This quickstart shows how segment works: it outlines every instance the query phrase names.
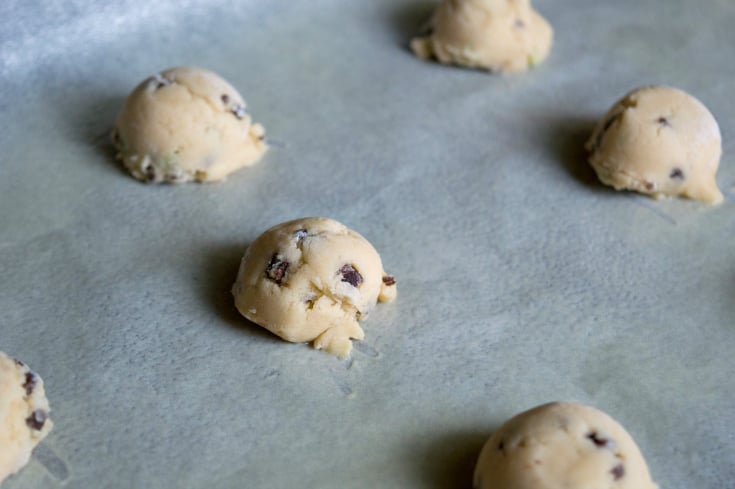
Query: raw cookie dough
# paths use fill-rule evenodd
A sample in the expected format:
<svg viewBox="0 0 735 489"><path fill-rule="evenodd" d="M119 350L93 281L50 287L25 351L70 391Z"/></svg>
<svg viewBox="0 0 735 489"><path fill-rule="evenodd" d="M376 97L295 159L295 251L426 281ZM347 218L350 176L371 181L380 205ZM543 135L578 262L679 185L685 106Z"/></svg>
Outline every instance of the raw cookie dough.
<svg viewBox="0 0 735 489"><path fill-rule="evenodd" d="M7 477L15 473L28 463L33 449L51 431L52 423L48 416L50 410L42 379L21 361L10 358L4 353L0 351L0 483Z"/></svg>
<svg viewBox="0 0 735 489"><path fill-rule="evenodd" d="M709 203L720 203L723 198L715 179L721 155L721 134L715 118L701 102L685 92L667 86L650 86L634 90L626 95L614 105L597 125L585 147L590 151L589 161L602 182L619 190L632 190L658 198L665 196L680 196Z"/></svg>
<svg viewBox="0 0 735 489"><path fill-rule="evenodd" d="M474 474L474 489L656 489L657 485L652 482L647 466L639 449L631 437L617 422L601 411L581 404L556 402L542 405L517 415L501 426L488 440L481 451Z"/></svg>
<svg viewBox="0 0 735 489"><path fill-rule="evenodd" d="M425 59L433 57L446 64L453 64L499 72L517 72L524 71L545 59L551 48L553 32L549 23L533 9L529 0L444 0L438 7L430 21L428 34L424 37L414 38L411 43L412 50L420 58Z"/></svg>
<svg viewBox="0 0 735 489"><path fill-rule="evenodd" d="M243 167L253 165L267 149L264 139L265 130L260 124L252 123L241 95L227 82L214 73L200 68L181 67L166 70L141 82L130 95L117 119L112 138L118 150L118 157L133 176L141 181L178 183L194 180L201 182L222 180L229 174Z"/></svg>
<svg viewBox="0 0 735 489"><path fill-rule="evenodd" d="M379 254L365 238L336 221L326 218L303 218L274 226L256 239L245 252L233 290L237 308L246 318L291 342L313 342L314 347L343 357L348 355L352 347L351 339L363 339L364 333L357 321L365 318L378 301L392 301L396 295L396 283L394 278L384 272Z"/></svg>

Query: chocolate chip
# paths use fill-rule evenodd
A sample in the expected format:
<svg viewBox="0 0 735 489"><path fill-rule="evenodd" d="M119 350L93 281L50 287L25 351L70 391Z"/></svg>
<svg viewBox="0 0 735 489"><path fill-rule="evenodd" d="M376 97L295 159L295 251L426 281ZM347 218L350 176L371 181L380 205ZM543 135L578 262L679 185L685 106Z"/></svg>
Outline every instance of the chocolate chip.
<svg viewBox="0 0 735 489"><path fill-rule="evenodd" d="M24 367L25 365L23 361L13 358L15 364L21 367Z"/></svg>
<svg viewBox="0 0 735 489"><path fill-rule="evenodd" d="M37 384L39 379L38 375L31 371L30 371L25 374L25 382L22 386L25 390L27 395L31 395Z"/></svg>
<svg viewBox="0 0 735 489"><path fill-rule="evenodd" d="M43 410L36 410L31 413L31 415L26 419L26 423L31 429L39 431L42 430L48 417L47 413Z"/></svg>
<svg viewBox="0 0 735 489"><path fill-rule="evenodd" d="M287 270L289 266L289 262L284 260L276 254L274 254L271 259L267 267L265 272L267 277L276 282L276 284L280 285L285 277Z"/></svg>
<svg viewBox="0 0 735 489"><path fill-rule="evenodd" d="M308 233L306 229L298 229L298 230L294 232L294 236L296 239L298 244L302 241L307 237Z"/></svg>
<svg viewBox="0 0 735 489"><path fill-rule="evenodd" d="M238 119L243 119L246 115L247 114L246 110L246 106L243 104L234 104L230 110Z"/></svg>
<svg viewBox="0 0 735 489"><path fill-rule="evenodd" d="M620 113L616 114L615 114L608 119L603 126L603 132L605 132L610 129L610 128L615 121L619 118L621 114Z"/></svg>
<svg viewBox="0 0 735 489"><path fill-rule="evenodd" d="M644 184L645 188L650 191L654 189L654 184L651 182L646 181Z"/></svg>
<svg viewBox="0 0 735 489"><path fill-rule="evenodd" d="M171 81L170 81L162 76L161 74L157 74L153 79L156 83L156 90L160 89L171 84Z"/></svg>
<svg viewBox="0 0 735 489"><path fill-rule="evenodd" d="M664 127L671 127L669 120L665 117L662 116L658 118L656 122L659 124Z"/></svg>
<svg viewBox="0 0 735 489"><path fill-rule="evenodd" d="M616 121L621 117L622 113L618 113L613 115L604 123L601 131L599 132L595 141L594 148L593 150L600 147L605 136L607 132Z"/></svg>
<svg viewBox="0 0 735 489"><path fill-rule="evenodd" d="M146 180L146 181L150 182L155 181L156 177L156 171L152 164L144 168L144 176Z"/></svg>
<svg viewBox="0 0 735 489"><path fill-rule="evenodd" d="M614 446L614 442L606 438L599 436L597 432L593 431L588 434L587 437L590 440L598 447L603 448L611 448Z"/></svg>
<svg viewBox="0 0 735 489"><path fill-rule="evenodd" d="M621 463L617 465L610 471L616 481L622 478L625 474L625 469L622 463Z"/></svg>
<svg viewBox="0 0 735 489"><path fill-rule="evenodd" d="M229 103L230 99L230 97L226 94L222 94L221 97L222 102L226 105Z"/></svg>
<svg viewBox="0 0 735 489"><path fill-rule="evenodd" d="M353 266L349 264L345 264L339 271L342 276L342 281L349 283L354 287L358 287L363 281L363 277L355 270Z"/></svg>
<svg viewBox="0 0 735 489"><path fill-rule="evenodd" d="M394 277L390 275L386 275L382 277L382 279L383 283L387 286L391 286L397 283Z"/></svg>
<svg viewBox="0 0 735 489"><path fill-rule="evenodd" d="M683 180L685 179L683 171L679 168L673 168L669 176L670 176L671 179L676 179Z"/></svg>
<svg viewBox="0 0 735 489"><path fill-rule="evenodd" d="M514 26L517 28L525 28L525 22L521 19L516 19Z"/></svg>

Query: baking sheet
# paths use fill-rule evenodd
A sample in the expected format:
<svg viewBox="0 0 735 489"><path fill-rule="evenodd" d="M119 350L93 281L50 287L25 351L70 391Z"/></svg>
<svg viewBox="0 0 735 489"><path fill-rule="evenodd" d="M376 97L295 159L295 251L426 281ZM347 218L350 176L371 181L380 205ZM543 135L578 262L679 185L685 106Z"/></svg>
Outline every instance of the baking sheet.
<svg viewBox="0 0 735 489"><path fill-rule="evenodd" d="M545 401L567 399L593 404L620 420L640 444L656 481L665 489L731 488L735 447L735 269L734 156L735 3L728 0L535 1L556 30L552 57L529 74L505 77L418 61L405 48L435 3L416 0L312 0L148 2L125 0L106 6L90 0L33 2L10 0L0 5L0 121L0 311L0 349L25 360L45 378L55 427L25 470L2 485L11 489L70 487L347 488L469 488L474 459L486 437L507 417ZM278 340L238 316L229 293L243 250L260 232L281 221L312 214L333 217L364 234L380 252L387 271L398 277L398 301L379 306L364 325L366 336L349 361ZM274 146L261 163L213 185L147 186L132 180L114 161L105 136L127 93L145 76L175 65L198 65L217 71L242 92L256 121L264 123ZM722 126L724 154L717 180L728 198L720 207L616 193L598 184L585 163L582 145L596 119L629 88L661 82L684 88L708 105Z"/></svg>

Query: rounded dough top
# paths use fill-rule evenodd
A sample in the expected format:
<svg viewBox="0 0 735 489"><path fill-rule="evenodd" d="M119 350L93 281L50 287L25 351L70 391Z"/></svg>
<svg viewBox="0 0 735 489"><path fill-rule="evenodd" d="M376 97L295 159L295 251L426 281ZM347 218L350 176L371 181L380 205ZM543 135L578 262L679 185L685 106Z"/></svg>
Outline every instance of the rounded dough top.
<svg viewBox="0 0 735 489"><path fill-rule="evenodd" d="M233 291L237 308L245 317L285 339L294 342L314 341L314 346L341 356L347 355L351 348L350 338L362 339L364 334L356 319L366 319L376 302L393 300L396 293L395 279L384 272L380 256L365 238L336 221L326 218L304 218L280 224L266 231L249 246L243 258Z"/></svg>
<svg viewBox="0 0 735 489"><path fill-rule="evenodd" d="M141 82L127 99L117 119L112 138L119 151L118 157L135 178L150 182L219 181L240 168L254 164L267 149L264 139L265 131L261 125L252 123L244 101L235 88L213 72L199 68L181 67L166 70Z"/></svg>
<svg viewBox="0 0 735 489"><path fill-rule="evenodd" d="M442 63L448 63L500 72L515 72L524 71L546 58L551 48L553 31L548 22L535 11L528 0L444 0L438 7L430 22L428 35L411 40L411 48L420 59L434 57Z"/></svg>
<svg viewBox="0 0 735 489"><path fill-rule="evenodd" d="M652 481L644 459L633 439L616 421L601 411L581 404L558 402L542 405L517 415L501 426L484 445L477 463L474 476L474 489L657 489Z"/></svg>
<svg viewBox="0 0 735 489"><path fill-rule="evenodd" d="M0 483L7 477L15 473L28 463L33 449L50 431L53 425L48 416L50 410L48 401L45 395L43 380L25 364L0 352Z"/></svg>
<svg viewBox="0 0 735 489"><path fill-rule="evenodd" d="M589 160L602 182L619 190L626 189L650 195L655 198L666 196L679 196L711 203L721 202L723 198L715 179L722 151L720 130L715 118L699 100L679 89L663 86L648 86L631 91L615 104L598 123L586 146L590 153Z"/></svg>

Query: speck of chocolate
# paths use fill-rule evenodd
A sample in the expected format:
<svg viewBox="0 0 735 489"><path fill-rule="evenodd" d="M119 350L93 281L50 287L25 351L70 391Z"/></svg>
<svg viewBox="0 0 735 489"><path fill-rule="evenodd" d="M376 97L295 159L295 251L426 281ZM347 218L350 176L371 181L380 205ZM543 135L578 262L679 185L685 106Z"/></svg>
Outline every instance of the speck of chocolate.
<svg viewBox="0 0 735 489"><path fill-rule="evenodd" d="M498 445L498 450L503 451L504 451L504 440L501 440Z"/></svg>
<svg viewBox="0 0 735 489"><path fill-rule="evenodd" d="M346 264L338 271L342 276L341 281L346 282L353 286L353 287L357 287L363 282L363 278L359 272L350 264Z"/></svg>
<svg viewBox="0 0 735 489"><path fill-rule="evenodd" d="M671 127L671 122L670 124L669 120L665 117L662 116L658 118L656 122L662 126L663 127Z"/></svg>
<svg viewBox="0 0 735 489"><path fill-rule="evenodd" d="M26 419L26 423L30 428L34 430L41 431L43 428L48 417L47 413L43 410L38 409L32 412L30 416Z"/></svg>
<svg viewBox="0 0 735 489"><path fill-rule="evenodd" d="M525 22L521 19L516 19L514 26L517 28L525 28Z"/></svg>
<svg viewBox="0 0 735 489"><path fill-rule="evenodd" d="M391 275L386 275L382 277L382 279L383 283L387 286L391 286L396 284L396 282L395 278Z"/></svg>
<svg viewBox="0 0 735 489"><path fill-rule="evenodd" d="M620 116L620 113L616 114L615 114L608 119L603 126L603 132L606 132L612 125Z"/></svg>
<svg viewBox="0 0 735 489"><path fill-rule="evenodd" d="M617 113L610 117L603 125L602 130L598 134L594 145L595 149L600 147L605 136L607 132L619 117L620 119L621 113Z"/></svg>
<svg viewBox="0 0 735 489"><path fill-rule="evenodd" d="M21 367L25 366L24 362L20 361L22 360L16 359L15 358L13 359L15 364Z"/></svg>
<svg viewBox="0 0 735 489"><path fill-rule="evenodd" d="M289 262L281 258L278 254L274 254L271 259L267 267L265 272L267 277L276 282L276 284L281 285L285 276L289 266Z"/></svg>
<svg viewBox="0 0 735 489"><path fill-rule="evenodd" d="M298 230L294 232L294 236L298 244L299 243L301 242L307 237L308 233L306 229L298 229Z"/></svg>
<svg viewBox="0 0 735 489"><path fill-rule="evenodd" d="M171 81L165 78L160 74L156 74L158 75L155 75L154 79L156 83L156 90L160 89L171 84Z"/></svg>
<svg viewBox="0 0 735 489"><path fill-rule="evenodd" d="M31 395L37 384L39 379L38 375L31 371L27 371L25 375L25 382L22 386L25 390L27 395Z"/></svg>
<svg viewBox="0 0 735 489"><path fill-rule="evenodd" d="M230 99L230 98L227 94L223 94L222 93L221 98L222 101L225 105L229 103Z"/></svg>
<svg viewBox="0 0 735 489"><path fill-rule="evenodd" d="M243 119L246 115L247 114L246 110L246 106L243 104L234 104L230 110L238 119Z"/></svg>
<svg viewBox="0 0 735 489"><path fill-rule="evenodd" d="M669 176L671 179L675 179L684 180L684 175L683 171L679 168L673 168Z"/></svg>
<svg viewBox="0 0 735 489"><path fill-rule="evenodd" d="M654 184L651 182L646 181L644 185L647 190L653 190L654 188Z"/></svg>
<svg viewBox="0 0 735 489"><path fill-rule="evenodd" d="M605 437L601 437L597 432L593 431L588 434L587 437L590 440L598 447L603 448L611 448L614 446L614 442Z"/></svg>
<svg viewBox="0 0 735 489"><path fill-rule="evenodd" d="M146 181L150 182L154 181L156 177L156 173L155 169L152 165L148 165L144 170L144 174Z"/></svg>
<svg viewBox="0 0 735 489"><path fill-rule="evenodd" d="M611 469L611 473L616 481L621 479L625 474L625 470L624 465L621 463Z"/></svg>

